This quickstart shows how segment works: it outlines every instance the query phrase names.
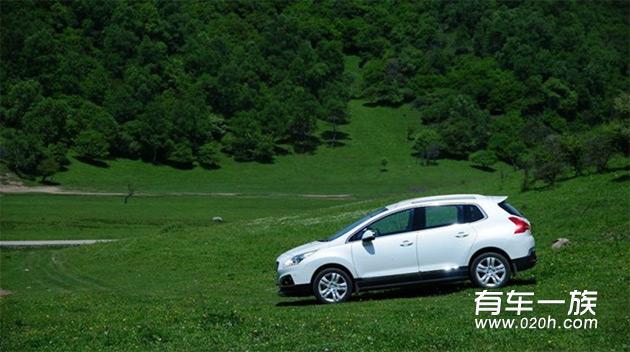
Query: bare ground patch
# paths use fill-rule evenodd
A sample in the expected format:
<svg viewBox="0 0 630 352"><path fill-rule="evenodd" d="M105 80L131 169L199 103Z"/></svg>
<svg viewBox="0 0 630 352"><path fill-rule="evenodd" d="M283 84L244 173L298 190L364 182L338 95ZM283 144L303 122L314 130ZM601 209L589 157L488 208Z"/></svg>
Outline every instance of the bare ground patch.
<svg viewBox="0 0 630 352"><path fill-rule="evenodd" d="M247 197L256 196L279 197L287 197L294 196L312 199L318 199L341 200L353 198L351 194L263 194L263 195L228 192L139 192L135 195L148 197L155 196L207 196L230 197ZM0 184L0 193L13 194L22 194L35 193L61 195L78 195L101 196L124 196L128 193L120 192L96 192L66 189L56 186L26 186L22 184L13 183L11 184Z"/></svg>

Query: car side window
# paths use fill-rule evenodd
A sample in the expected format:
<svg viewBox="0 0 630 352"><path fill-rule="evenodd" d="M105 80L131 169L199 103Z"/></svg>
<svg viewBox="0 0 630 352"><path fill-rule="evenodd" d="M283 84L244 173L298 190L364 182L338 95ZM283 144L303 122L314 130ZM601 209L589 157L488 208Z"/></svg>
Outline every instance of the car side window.
<svg viewBox="0 0 630 352"><path fill-rule="evenodd" d="M375 237L380 237L400 233L412 231L413 209L410 209L402 211L387 216L375 222L368 226L368 228L375 232Z"/></svg>
<svg viewBox="0 0 630 352"><path fill-rule="evenodd" d="M460 210L460 206L456 205L445 205L443 206L434 206L424 207L425 219L423 228L427 229L432 228L446 226L453 224L460 223Z"/></svg>
<svg viewBox="0 0 630 352"><path fill-rule="evenodd" d="M475 222L484 218L484 215L478 207L474 205L463 205L464 218L464 222L468 223L473 222Z"/></svg>

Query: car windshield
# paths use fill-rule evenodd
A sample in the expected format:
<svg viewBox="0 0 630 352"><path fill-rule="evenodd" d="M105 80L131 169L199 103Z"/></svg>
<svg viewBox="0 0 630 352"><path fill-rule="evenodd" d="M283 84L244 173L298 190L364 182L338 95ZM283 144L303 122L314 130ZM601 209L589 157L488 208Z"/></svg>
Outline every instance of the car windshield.
<svg viewBox="0 0 630 352"><path fill-rule="evenodd" d="M320 241L325 242L334 240L345 234L352 229L357 226L361 223L376 215L381 213L387 210L387 208L380 208L378 209L370 212L356 221L340 230L330 237L329 238L320 240Z"/></svg>

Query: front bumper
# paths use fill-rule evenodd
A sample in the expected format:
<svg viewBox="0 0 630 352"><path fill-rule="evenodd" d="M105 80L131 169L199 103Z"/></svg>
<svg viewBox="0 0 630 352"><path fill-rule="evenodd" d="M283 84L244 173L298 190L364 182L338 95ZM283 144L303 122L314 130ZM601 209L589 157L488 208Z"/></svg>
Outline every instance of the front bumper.
<svg viewBox="0 0 630 352"><path fill-rule="evenodd" d="M303 297L312 295L312 291L311 290L310 285L304 284L302 285L296 285L289 287L280 287L278 291L279 296L290 297Z"/></svg>
<svg viewBox="0 0 630 352"><path fill-rule="evenodd" d="M523 271L531 268L535 266L537 262L537 257L536 255L535 248L531 248L528 255L524 257L514 259L513 262L515 270L516 271Z"/></svg>
<svg viewBox="0 0 630 352"><path fill-rule="evenodd" d="M294 296L292 297L308 296L312 294L311 288L309 284L295 284L291 275L285 275L280 277L278 281L278 285L279 289L278 294L281 296Z"/></svg>

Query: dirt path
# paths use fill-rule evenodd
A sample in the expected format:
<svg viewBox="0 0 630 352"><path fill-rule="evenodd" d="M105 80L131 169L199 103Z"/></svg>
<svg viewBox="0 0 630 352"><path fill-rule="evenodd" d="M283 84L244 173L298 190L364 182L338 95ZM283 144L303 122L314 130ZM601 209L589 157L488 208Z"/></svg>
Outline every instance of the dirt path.
<svg viewBox="0 0 630 352"><path fill-rule="evenodd" d="M59 187L55 186L40 186L28 187L23 185L15 184L2 184L0 187L0 193L13 193L11 194L20 193L41 193L50 194L73 195L90 195L113 196L117 196L126 195L125 193L117 192L90 192L70 190L64 190Z"/></svg>
<svg viewBox="0 0 630 352"><path fill-rule="evenodd" d="M270 194L248 194L229 192L145 192L137 192L133 196L223 196L227 197L242 196L288 197L293 196L305 198L326 199L349 199L353 196L349 194L290 194L286 193ZM118 192L96 192L64 189L57 186L35 186L29 187L17 182L12 182L7 184L0 184L0 193L15 194L37 193L61 195L78 195L101 196L126 196L128 193Z"/></svg>
<svg viewBox="0 0 630 352"><path fill-rule="evenodd" d="M89 245L93 244L111 242L117 240L107 239L103 239L101 240L40 240L18 241L0 241L0 247L7 248L22 248L47 247L65 247L85 245Z"/></svg>

